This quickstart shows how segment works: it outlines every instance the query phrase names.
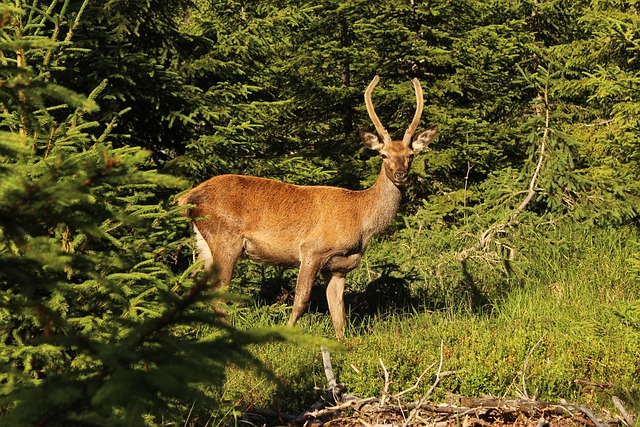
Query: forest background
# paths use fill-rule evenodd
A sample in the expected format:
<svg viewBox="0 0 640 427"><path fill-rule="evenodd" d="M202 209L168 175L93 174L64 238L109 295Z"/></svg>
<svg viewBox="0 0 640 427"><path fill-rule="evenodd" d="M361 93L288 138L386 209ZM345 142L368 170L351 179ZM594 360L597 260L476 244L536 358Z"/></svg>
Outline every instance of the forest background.
<svg viewBox="0 0 640 427"><path fill-rule="evenodd" d="M363 104L363 90L376 73L382 77L373 99L379 116L392 133L402 133L414 113L413 77L421 80L426 102L421 128L437 123L440 133L430 152L417 158L397 222L371 245L360 267L349 276L349 329L333 366L354 394L364 396L380 392L380 358L389 366L395 391L408 388L428 366L442 357L445 369L456 373L441 380L433 399L444 399L447 393L567 399L610 410L614 394L637 413L640 408L640 236L638 231L640 152L640 2L633 0L446 0L326 1L144 0L140 1L18 0L0 3L0 287L0 421L5 425L212 425L238 417L251 405L294 410L309 407L325 382L316 337L332 338L321 286L298 330L283 329L296 272L242 261L229 292L231 325L221 320L207 302L218 297L192 274L190 227L173 201L180 192L205 179L223 173L253 174L300 184L330 184L359 190L374 183L381 161L363 147L356 134L359 128L373 129Z"/></svg>

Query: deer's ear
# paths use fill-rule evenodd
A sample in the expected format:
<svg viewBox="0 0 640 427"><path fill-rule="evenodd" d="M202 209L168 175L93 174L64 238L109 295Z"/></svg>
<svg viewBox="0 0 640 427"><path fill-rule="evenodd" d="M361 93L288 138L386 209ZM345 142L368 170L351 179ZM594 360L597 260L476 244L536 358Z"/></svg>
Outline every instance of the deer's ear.
<svg viewBox="0 0 640 427"><path fill-rule="evenodd" d="M384 144L380 142L380 140L376 134L365 130L360 128L359 133L361 138L365 146L372 150L379 151L384 147Z"/></svg>
<svg viewBox="0 0 640 427"><path fill-rule="evenodd" d="M411 146L414 152L418 153L426 149L428 145L435 138L437 131L438 127L439 126L435 125L414 137Z"/></svg>

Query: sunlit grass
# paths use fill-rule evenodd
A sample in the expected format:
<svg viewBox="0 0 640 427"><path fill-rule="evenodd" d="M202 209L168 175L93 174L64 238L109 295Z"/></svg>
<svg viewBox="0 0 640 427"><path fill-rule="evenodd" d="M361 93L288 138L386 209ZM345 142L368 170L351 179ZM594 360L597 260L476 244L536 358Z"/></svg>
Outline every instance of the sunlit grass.
<svg viewBox="0 0 640 427"><path fill-rule="evenodd" d="M375 313L352 312L343 351L333 353L333 366L338 379L346 384L350 393L363 397L380 395L383 384L381 359L391 375L391 394L410 388L424 370L440 361L440 345L443 344L443 370L452 373L443 378L432 398L443 401L451 393L468 396L528 397L552 401L566 400L610 409L612 395L620 396L633 411L640 409L640 290L638 278L629 261L634 255L639 239L635 230L617 230L590 230L579 233L550 232L534 244L540 234L522 235L525 250L512 263L508 277L501 267L473 265L469 273L484 278L477 284L484 293L484 305L475 311L463 286L451 290L446 305L435 308L428 300L403 310L390 309ZM252 405L275 407L295 412L309 406L319 395L325 381L319 348L288 343L272 343L251 349L281 380L276 384L243 369L234 368L229 371L225 393L227 401L240 407ZM285 305L251 305L237 308L233 314L234 324L240 328L284 324L290 309ZM299 326L305 333L332 338L333 331L328 313L309 311L301 320ZM405 397L418 398L431 386L432 377L426 375L417 389ZM410 285L416 295L431 295L420 288L431 285L417 277ZM383 243L375 249L385 250Z"/></svg>

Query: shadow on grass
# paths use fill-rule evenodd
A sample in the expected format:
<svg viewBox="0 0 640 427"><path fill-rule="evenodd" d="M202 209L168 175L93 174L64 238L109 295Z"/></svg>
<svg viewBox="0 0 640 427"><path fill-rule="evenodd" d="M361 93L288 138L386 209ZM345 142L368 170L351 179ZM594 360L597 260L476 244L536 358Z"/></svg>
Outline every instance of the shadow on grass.
<svg viewBox="0 0 640 427"><path fill-rule="evenodd" d="M489 296L483 291L483 276L481 271L474 269L474 265L460 264L447 280L447 284L435 285L441 278L434 278L429 284L418 271L404 271L399 264L391 263L374 266L377 278L364 284L357 282L357 278L347 279L347 290L345 294L345 301L349 315L348 323L351 328L362 331L368 330L372 318L389 314L396 315L434 312L450 310L451 301L463 301L465 309L480 313L490 306L494 293ZM319 348L310 363L292 368L293 372L286 376L286 383L279 384L271 394L270 409L294 414L311 406L324 393L316 387L323 387L324 374ZM292 306L298 270L271 267L272 271L261 271L261 275L255 281L256 286L246 290L257 306L262 307L281 304ZM319 277L313 289L308 309L309 313L318 313L329 318L329 312L325 294L326 288L323 280ZM268 426L273 420L255 420ZM448 296L444 298L441 293L448 292Z"/></svg>
<svg viewBox="0 0 640 427"><path fill-rule="evenodd" d="M378 277L365 284L355 283L348 275L345 293L345 304L350 317L348 321L352 326L357 326L369 317L388 313L393 314L419 313L448 310L453 302L459 306L463 301L465 309L472 313L483 313L492 306L491 300L508 289L493 289L490 296L483 289L482 280L476 277L474 267L463 261L459 266L456 273L447 278L447 283L436 285L428 282L415 271L405 271L396 263L388 263L374 267ZM292 305L295 293L297 270L275 267L270 273L262 275L260 285L253 287L251 296L257 306L268 306L280 304ZM326 298L326 285L319 276L313 289L307 310L314 313L329 314Z"/></svg>

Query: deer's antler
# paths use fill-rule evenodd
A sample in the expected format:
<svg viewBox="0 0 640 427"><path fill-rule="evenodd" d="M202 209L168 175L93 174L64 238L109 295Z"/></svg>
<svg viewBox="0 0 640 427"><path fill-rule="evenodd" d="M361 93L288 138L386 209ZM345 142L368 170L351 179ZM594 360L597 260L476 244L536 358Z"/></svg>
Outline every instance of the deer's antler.
<svg viewBox="0 0 640 427"><path fill-rule="evenodd" d="M376 75L368 86L365 92L365 102L368 113L378 133L382 137L384 145L391 142L391 138L389 134L382 124L375 112L373 104L371 98L371 94L373 90L379 81L379 77L380 76Z"/></svg>
<svg viewBox="0 0 640 427"><path fill-rule="evenodd" d="M409 145L419 123L423 111L424 103L423 94L421 86L419 81L417 78L413 78L413 83L416 95L416 111L414 115L413 119L410 125L405 132L403 139L402 141Z"/></svg>

